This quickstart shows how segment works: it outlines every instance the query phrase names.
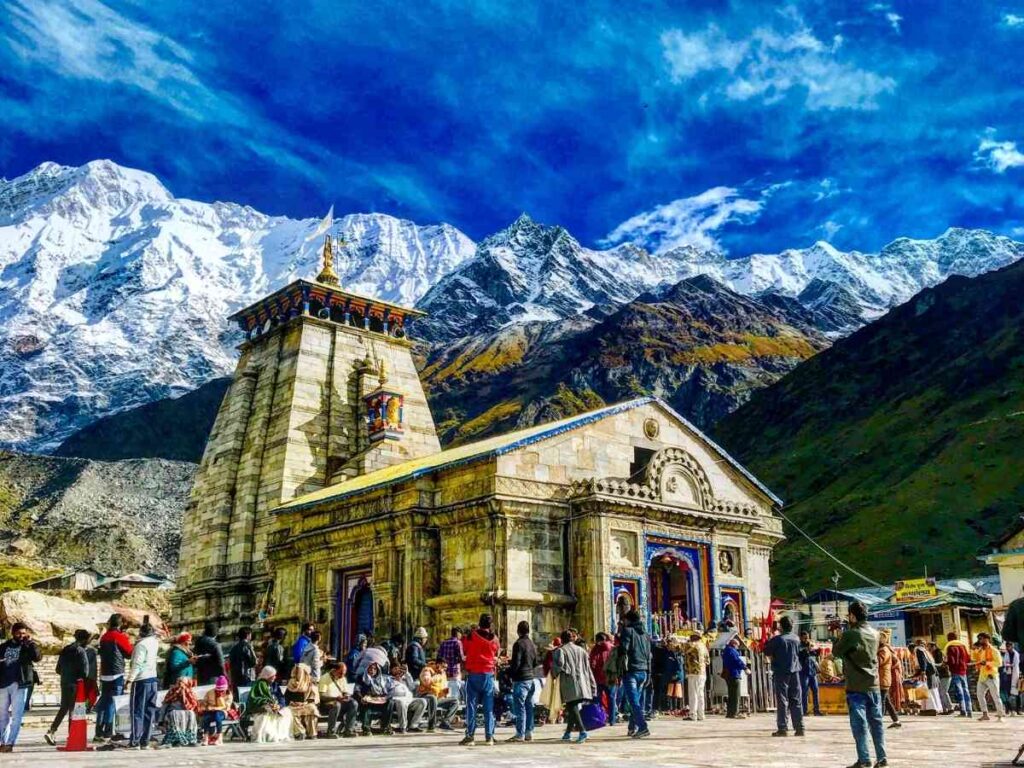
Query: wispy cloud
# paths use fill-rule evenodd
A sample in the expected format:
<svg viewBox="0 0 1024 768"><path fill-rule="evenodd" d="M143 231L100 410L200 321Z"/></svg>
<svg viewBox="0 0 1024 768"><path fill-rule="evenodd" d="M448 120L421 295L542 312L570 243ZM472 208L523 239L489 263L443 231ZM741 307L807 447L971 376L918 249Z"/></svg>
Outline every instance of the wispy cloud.
<svg viewBox="0 0 1024 768"><path fill-rule="evenodd" d="M719 186L692 197L677 199L636 215L621 223L605 237L603 243L609 245L627 242L633 242L660 252L683 246L692 246L707 250L724 250L714 233L729 223L749 224L756 220L774 187L766 189L756 198L743 197L736 188Z"/></svg>
<svg viewBox="0 0 1024 768"><path fill-rule="evenodd" d="M1024 153L1019 149L1015 141L997 139L994 130L989 129L980 141L975 153L975 159L981 164L1000 174L1012 168L1024 166Z"/></svg>
<svg viewBox="0 0 1024 768"><path fill-rule="evenodd" d="M74 92L70 83L88 81L104 87L123 87L151 101L157 108L170 111L178 120L194 126L214 126L230 130L235 144L259 157L290 167L293 171L319 183L323 173L306 146L244 101L227 92L207 84L208 79L197 70L194 53L177 41L133 19L98 0L12 0L7 6L10 24L0 41L22 65L37 67L59 78L59 87Z"/></svg>
<svg viewBox="0 0 1024 768"><path fill-rule="evenodd" d="M893 9L891 5L879 2L871 5L869 10L877 14L883 18L897 34L901 34L901 24L903 17Z"/></svg>
<svg viewBox="0 0 1024 768"><path fill-rule="evenodd" d="M681 84L706 73L720 76L707 90L720 92L728 99L739 101L758 99L766 103L777 102L793 92L802 92L807 109L849 109L868 110L877 108L879 97L896 89L896 80L859 66L842 58L843 37L837 35L827 43L818 38L795 10L789 9L780 15L776 25L758 27L746 37L732 38L712 23L702 31L687 33L680 29L666 30L661 37L663 53L672 80Z"/></svg>
<svg viewBox="0 0 1024 768"><path fill-rule="evenodd" d="M1014 28L1024 28L1024 15L1022 15L1011 13L1005 13L1002 18L1002 24L1007 27Z"/></svg>

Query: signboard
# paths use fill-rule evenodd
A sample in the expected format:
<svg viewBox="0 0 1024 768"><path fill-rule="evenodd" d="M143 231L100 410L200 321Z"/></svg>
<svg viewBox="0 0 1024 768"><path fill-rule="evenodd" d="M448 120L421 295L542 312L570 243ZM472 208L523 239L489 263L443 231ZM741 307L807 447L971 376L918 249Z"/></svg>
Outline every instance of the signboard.
<svg viewBox="0 0 1024 768"><path fill-rule="evenodd" d="M891 644L895 647L905 647L907 642L905 613L902 611L887 611L877 614L872 614L869 618L872 627L880 631L888 628L891 632Z"/></svg>
<svg viewBox="0 0 1024 768"><path fill-rule="evenodd" d="M893 602L900 603L915 602L937 596L938 592L934 577L896 581L894 585L895 591Z"/></svg>

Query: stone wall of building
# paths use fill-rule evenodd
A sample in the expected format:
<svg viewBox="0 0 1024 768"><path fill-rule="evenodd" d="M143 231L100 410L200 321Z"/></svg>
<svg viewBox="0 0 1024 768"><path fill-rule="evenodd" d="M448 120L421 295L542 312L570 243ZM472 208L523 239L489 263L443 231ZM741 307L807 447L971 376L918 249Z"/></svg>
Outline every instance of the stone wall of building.
<svg viewBox="0 0 1024 768"><path fill-rule="evenodd" d="M244 344L234 378L217 415L184 519L175 623L195 627L210 617L229 627L249 622L268 601L271 577L265 556L269 536L277 525L270 511L283 502L372 468L438 452L440 447L407 340L307 316L298 316ZM366 434L363 396L369 371L376 387L380 361L384 361L389 386L405 395L403 439L370 447Z"/></svg>

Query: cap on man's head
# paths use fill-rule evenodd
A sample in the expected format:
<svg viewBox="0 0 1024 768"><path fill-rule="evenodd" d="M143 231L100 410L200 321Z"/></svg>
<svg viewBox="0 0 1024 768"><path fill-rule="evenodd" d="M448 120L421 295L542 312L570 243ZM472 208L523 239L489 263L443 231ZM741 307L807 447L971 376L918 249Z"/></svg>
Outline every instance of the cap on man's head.
<svg viewBox="0 0 1024 768"><path fill-rule="evenodd" d="M424 627L420 627L415 630L414 637L419 638L427 638L428 634L426 629Z"/></svg>

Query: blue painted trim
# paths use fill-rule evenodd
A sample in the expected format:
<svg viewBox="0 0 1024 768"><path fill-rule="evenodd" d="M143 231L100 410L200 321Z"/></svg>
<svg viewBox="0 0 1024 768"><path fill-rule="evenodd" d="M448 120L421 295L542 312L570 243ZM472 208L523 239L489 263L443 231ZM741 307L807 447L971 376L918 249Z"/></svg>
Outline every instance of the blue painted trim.
<svg viewBox="0 0 1024 768"><path fill-rule="evenodd" d="M744 626L738 628L744 632L747 625L752 626L751 622L751 618L748 611L748 603L746 590L744 586L736 585L722 585L721 589L729 590L740 593L740 609ZM715 620L717 625L724 613L726 596L719 591L718 599L719 615Z"/></svg>
<svg viewBox="0 0 1024 768"><path fill-rule="evenodd" d="M649 579L649 571L653 557L657 554L669 551L687 561L691 567L687 579L688 604L687 608L688 618L697 618L701 623L705 623L702 576L702 567L699 546L684 546L703 543L676 537L662 537L669 538L679 543L671 545L650 541L651 532L646 532L645 537L645 552L644 567ZM655 607L648 604L648 625L650 629L650 614L655 611Z"/></svg>
<svg viewBox="0 0 1024 768"><path fill-rule="evenodd" d="M616 631L615 594L615 581L631 582L637 584L637 603L633 608L642 614L647 603L646 586L646 579L630 574L613 573L609 576L608 583L608 591L611 601L609 617L609 630L613 635Z"/></svg>

